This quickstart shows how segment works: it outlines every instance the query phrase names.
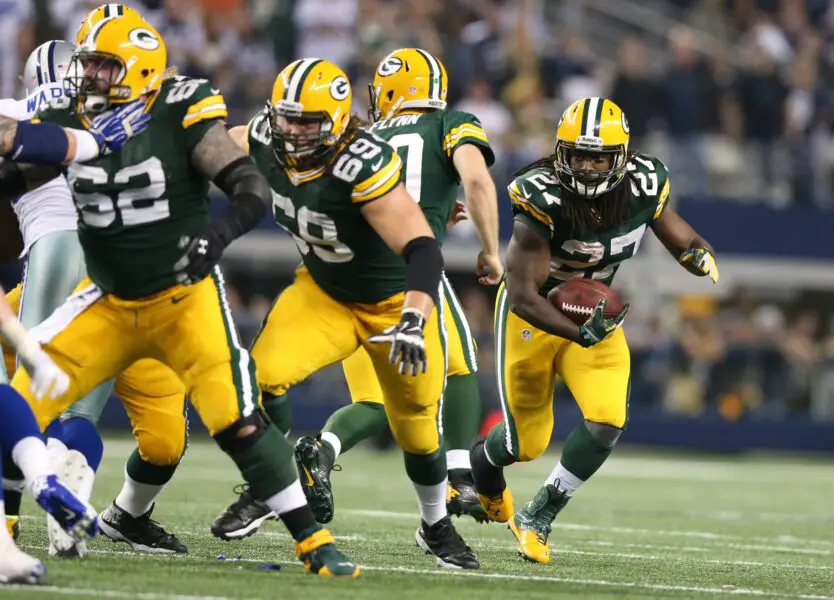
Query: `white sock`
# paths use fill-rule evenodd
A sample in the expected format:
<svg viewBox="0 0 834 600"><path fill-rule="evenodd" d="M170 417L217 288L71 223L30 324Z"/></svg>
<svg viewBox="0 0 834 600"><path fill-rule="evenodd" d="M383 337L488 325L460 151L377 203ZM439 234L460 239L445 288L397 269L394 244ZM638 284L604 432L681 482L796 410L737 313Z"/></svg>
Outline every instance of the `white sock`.
<svg viewBox="0 0 834 600"><path fill-rule="evenodd" d="M305 496L299 480L297 478L293 483L276 494L265 500L268 507L277 515L281 515L301 507L307 504Z"/></svg>
<svg viewBox="0 0 834 600"><path fill-rule="evenodd" d="M332 448L334 452L334 460L340 455L341 449L341 442L339 438L334 433L330 432L322 432L320 438L322 442L327 442Z"/></svg>
<svg viewBox="0 0 834 600"><path fill-rule="evenodd" d="M46 447L42 440L36 437L31 436L22 439L15 445L11 452L12 459L22 472L27 483L46 476L54 474L54 470L50 468L49 457Z"/></svg>
<svg viewBox="0 0 834 600"><path fill-rule="evenodd" d="M50 459L56 463L68 452L68 448L62 441L55 438L48 438L46 444Z"/></svg>
<svg viewBox="0 0 834 600"><path fill-rule="evenodd" d="M446 452L447 470L449 471L457 469L460 470L471 470L470 456L468 450L457 449L455 450L450 450Z"/></svg>
<svg viewBox="0 0 834 600"><path fill-rule="evenodd" d="M445 478L439 483L434 485L426 486L412 482L414 488L417 495L422 520L429 526L436 524L447 515L446 502L446 494L447 478Z"/></svg>
<svg viewBox="0 0 834 600"><path fill-rule="evenodd" d="M134 517L139 517L147 513L151 508L155 500L165 487L165 485L156 485L141 483L134 480L125 473L125 480L122 488L115 500L116 505Z"/></svg>
<svg viewBox="0 0 834 600"><path fill-rule="evenodd" d="M12 541L11 536L9 535L5 520L5 515L4 500L0 497L0 547L2 547L4 542L8 542Z"/></svg>
<svg viewBox="0 0 834 600"><path fill-rule="evenodd" d="M544 483L552 485L558 489L565 491L567 496L572 496L575 491L584 483L584 481L565 469L560 461ZM556 483L558 479L558 484Z"/></svg>

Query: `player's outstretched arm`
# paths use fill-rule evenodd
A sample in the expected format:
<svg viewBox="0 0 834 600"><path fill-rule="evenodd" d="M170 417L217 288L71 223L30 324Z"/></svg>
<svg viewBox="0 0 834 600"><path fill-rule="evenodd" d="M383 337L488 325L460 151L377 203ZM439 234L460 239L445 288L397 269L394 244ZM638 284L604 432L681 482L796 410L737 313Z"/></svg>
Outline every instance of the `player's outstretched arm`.
<svg viewBox="0 0 834 600"><path fill-rule="evenodd" d="M191 160L194 167L217 185L230 198L230 206L226 214L216 220L202 233L192 238L185 238L182 243L185 253L175 266L179 273L179 280L185 284L195 283L206 277L220 259L224 250L231 242L254 228L264 216L271 201L271 193L268 183L252 161L232 138L222 123L218 121L208 129L194 149Z"/></svg>
<svg viewBox="0 0 834 600"><path fill-rule="evenodd" d="M364 204L361 209L364 218L394 252L403 256L407 264L405 308L415 308L426 319L436 303L443 266L443 258L428 222L417 204L408 193L401 182L389 192L378 199Z"/></svg>
<svg viewBox="0 0 834 600"><path fill-rule="evenodd" d="M482 248L478 256L477 271L480 283L490 285L497 285L502 278L504 270L499 251L499 241L497 195L495 186L488 169L482 150L473 144L465 144L458 147L453 154L453 163L464 188L466 208L479 236Z"/></svg>
<svg viewBox="0 0 834 600"><path fill-rule="evenodd" d="M7 203L30 191L34 190L55 178L61 173L61 167L53 165L38 165L4 161L0 165L0 201Z"/></svg>
<svg viewBox="0 0 834 600"><path fill-rule="evenodd" d="M709 276L714 283L718 283L719 273L714 251L711 245L694 230L689 223L670 207L666 207L660 216L652 222L652 228L655 234L670 253L685 269L698 276Z"/></svg>
<svg viewBox="0 0 834 600"><path fill-rule="evenodd" d="M11 204L3 199L0 199L0 262L13 261L20 255L24 248L24 242L20 230L19 223L13 209ZM2 190L2 183L0 183L0 190Z"/></svg>
<svg viewBox="0 0 834 600"><path fill-rule="evenodd" d="M551 255L549 246L543 238L527 225L516 219L506 258L506 274L505 283L511 310L520 317L545 332L579 343L584 343L579 328L546 299L539 294L539 290L547 280L550 269Z"/></svg>

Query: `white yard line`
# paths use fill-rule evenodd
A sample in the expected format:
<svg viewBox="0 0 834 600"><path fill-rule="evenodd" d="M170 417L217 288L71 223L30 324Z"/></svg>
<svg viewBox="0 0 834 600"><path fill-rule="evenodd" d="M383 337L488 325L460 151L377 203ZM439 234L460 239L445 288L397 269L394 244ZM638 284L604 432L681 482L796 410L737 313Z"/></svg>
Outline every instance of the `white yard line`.
<svg viewBox="0 0 834 600"><path fill-rule="evenodd" d="M226 596L200 596L145 592L128 591L97 589L65 587L48 585L42 586L0 585L0 598L4 592L41 593L64 595L77 595L86 597L109 598L135 600L236 600L235 598ZM248 600L256 600L258 599L247 596Z"/></svg>

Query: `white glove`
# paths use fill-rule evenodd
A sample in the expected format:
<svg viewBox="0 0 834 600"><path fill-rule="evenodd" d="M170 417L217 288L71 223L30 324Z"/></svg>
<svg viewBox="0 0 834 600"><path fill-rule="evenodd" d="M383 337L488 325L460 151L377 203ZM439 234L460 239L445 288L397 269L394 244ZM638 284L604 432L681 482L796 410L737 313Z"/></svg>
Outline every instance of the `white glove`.
<svg viewBox="0 0 834 600"><path fill-rule="evenodd" d="M56 399L69 390L70 382L69 378L36 342L33 346L18 354L31 379L30 389L38 400L48 394L51 399Z"/></svg>

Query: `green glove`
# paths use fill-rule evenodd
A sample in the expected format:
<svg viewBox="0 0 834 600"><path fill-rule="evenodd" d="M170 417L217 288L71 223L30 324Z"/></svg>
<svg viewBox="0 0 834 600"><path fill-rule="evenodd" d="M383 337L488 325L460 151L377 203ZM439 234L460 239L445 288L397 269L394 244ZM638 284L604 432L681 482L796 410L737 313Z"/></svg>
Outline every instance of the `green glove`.
<svg viewBox="0 0 834 600"><path fill-rule="evenodd" d="M629 309L629 304L625 304L622 310L618 315L611 319L606 319L603 315L605 300L601 299L596 306L592 314L580 328L581 345L586 348L594 345L604 340L621 326Z"/></svg>

